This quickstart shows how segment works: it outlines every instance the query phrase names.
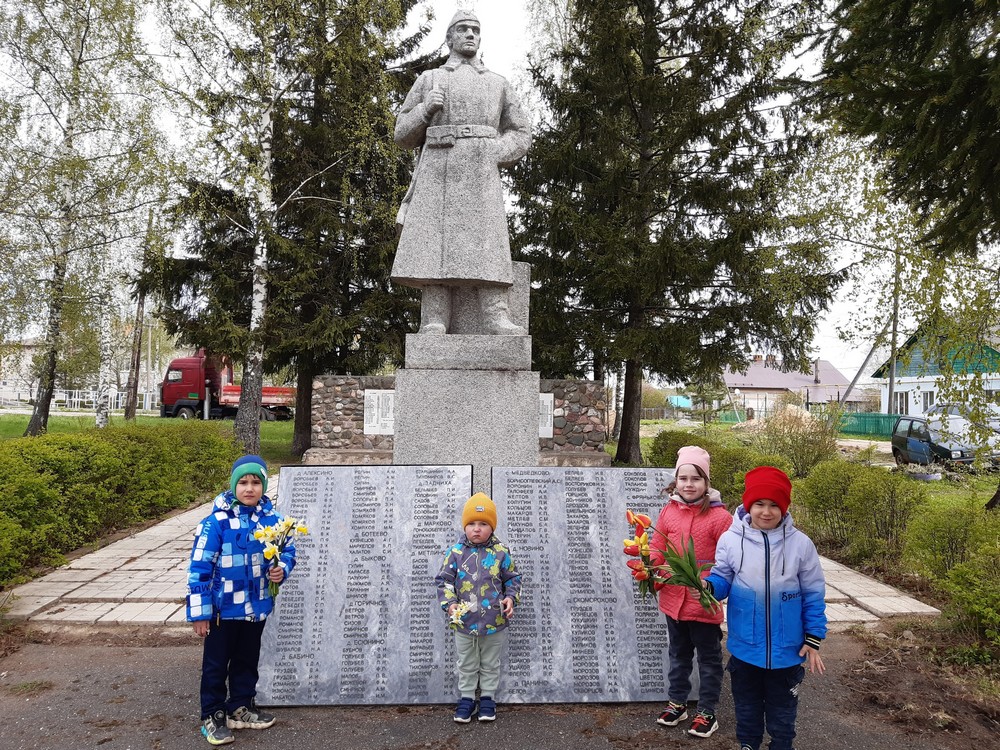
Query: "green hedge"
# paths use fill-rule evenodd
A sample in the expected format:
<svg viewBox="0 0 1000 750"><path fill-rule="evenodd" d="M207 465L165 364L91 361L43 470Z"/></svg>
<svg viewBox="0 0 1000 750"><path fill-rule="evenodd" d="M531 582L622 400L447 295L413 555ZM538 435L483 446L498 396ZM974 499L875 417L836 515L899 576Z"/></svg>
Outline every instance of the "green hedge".
<svg viewBox="0 0 1000 750"><path fill-rule="evenodd" d="M883 468L834 459L817 464L807 477L795 483L794 499L806 512L796 517L798 523L815 541L841 547L852 561L888 568L897 566L902 556L908 526L916 513L926 506L927 494L925 486L901 473L888 471Z"/></svg>
<svg viewBox="0 0 1000 750"><path fill-rule="evenodd" d="M33 438L10 439L0 442L0 475L3 479L5 501L0 508L0 587L20 579L34 565L59 563L63 555L104 535L184 506L224 485L231 463L241 454L228 425L191 420L147 426L124 426L67 434L48 434Z"/></svg>
<svg viewBox="0 0 1000 750"><path fill-rule="evenodd" d="M785 457L760 453L748 447L725 447L710 438L683 431L661 431L654 440L648 458L649 463L657 466L674 467L677 459L677 450L686 445L697 445L709 452L711 459L711 486L719 491L728 507L733 508L741 502L745 475L750 469L765 465L774 466L790 473L792 464Z"/></svg>

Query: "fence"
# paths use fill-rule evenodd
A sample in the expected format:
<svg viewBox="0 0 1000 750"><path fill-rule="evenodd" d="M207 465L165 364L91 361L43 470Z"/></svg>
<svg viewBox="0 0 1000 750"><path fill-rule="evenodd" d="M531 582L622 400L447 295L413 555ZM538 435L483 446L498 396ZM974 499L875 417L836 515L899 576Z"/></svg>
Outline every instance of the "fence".
<svg viewBox="0 0 1000 750"><path fill-rule="evenodd" d="M845 433L868 435L876 437L890 438L896 421L899 415L893 414L871 413L844 413L841 421L840 432Z"/></svg>
<svg viewBox="0 0 1000 750"><path fill-rule="evenodd" d="M96 409L97 394L96 390L58 390L53 393L52 408L56 410L61 409L69 411L92 411ZM31 392L6 389L0 392L0 407L9 408L31 408L33 396ZM137 411L159 411L159 394L155 392L138 392ZM110 393L110 411L123 411L127 393L113 390Z"/></svg>
<svg viewBox="0 0 1000 750"><path fill-rule="evenodd" d="M844 433L865 435L887 439L891 437L893 428L899 415L878 413L862 413L852 412L842 414L839 432ZM751 409L735 411L731 410L721 410L715 414L714 421L720 422L724 424L733 424L747 421ZM661 413L662 409L642 409L643 419L655 418L660 419L671 418L662 416L646 417L646 412ZM755 410L752 418L762 420L767 418L768 413L763 410Z"/></svg>

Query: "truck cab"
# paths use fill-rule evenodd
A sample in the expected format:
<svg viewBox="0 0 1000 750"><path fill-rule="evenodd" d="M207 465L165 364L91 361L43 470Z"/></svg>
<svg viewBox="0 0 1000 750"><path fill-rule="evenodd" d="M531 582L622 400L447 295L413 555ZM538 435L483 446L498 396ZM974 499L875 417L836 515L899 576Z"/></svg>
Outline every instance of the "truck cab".
<svg viewBox="0 0 1000 750"><path fill-rule="evenodd" d="M203 416L205 403L206 389L211 398L209 403L211 412L217 411L222 383L221 369L213 358L207 356L201 349L195 356L176 358L170 362L160 387L160 416L187 419ZM214 413L209 416L223 416Z"/></svg>

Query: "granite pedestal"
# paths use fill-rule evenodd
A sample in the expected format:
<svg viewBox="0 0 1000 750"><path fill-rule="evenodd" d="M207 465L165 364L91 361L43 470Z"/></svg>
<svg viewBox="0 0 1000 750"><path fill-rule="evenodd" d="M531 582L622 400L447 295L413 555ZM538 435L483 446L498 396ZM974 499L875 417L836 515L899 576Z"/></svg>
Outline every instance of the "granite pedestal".
<svg viewBox="0 0 1000 750"><path fill-rule="evenodd" d="M490 472L493 466L535 466L538 461L538 406L539 376L537 372L518 370L460 369L412 369L408 368L396 372L394 461L397 465L440 464L471 464L473 468L473 492L490 492ZM513 337L475 337L486 341Z"/></svg>

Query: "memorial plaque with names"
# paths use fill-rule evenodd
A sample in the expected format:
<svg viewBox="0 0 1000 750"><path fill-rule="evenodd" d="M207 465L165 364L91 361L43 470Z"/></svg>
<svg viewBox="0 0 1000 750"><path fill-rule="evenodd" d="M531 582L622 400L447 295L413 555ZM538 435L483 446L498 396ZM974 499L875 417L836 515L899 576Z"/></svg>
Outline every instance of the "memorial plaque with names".
<svg viewBox="0 0 1000 750"><path fill-rule="evenodd" d="M622 552L623 540L632 534L626 520L626 508L649 514L655 520L666 498L660 493L673 479L672 469L528 468L493 468L492 489L500 519L500 535L508 544L524 578L521 603L510 626L506 657L503 664L500 699L509 702L600 702L665 700L668 666L666 622L653 597L640 598Z"/></svg>
<svg viewBox="0 0 1000 750"><path fill-rule="evenodd" d="M308 705L450 703L457 698L454 640L436 600L434 581L445 551L459 535L459 510L471 491L470 466L414 466L324 467L282 467L278 508L283 514L307 518L311 535L297 539L298 567L283 587L264 637L259 684L260 702L265 705ZM626 507L656 517L665 499L661 492L673 479L671 469L529 468L493 468L492 495L498 506L498 537L508 545L523 577L522 599L509 628L498 700L506 703L664 701L668 666L666 625L653 597L644 600L638 595L621 550L630 529L625 519Z"/></svg>
<svg viewBox="0 0 1000 750"><path fill-rule="evenodd" d="M402 704L451 702L456 687L454 639L437 604L434 582L446 549L458 538L461 508L472 492L472 466L294 466L281 468L277 508L283 515L306 519L310 534L296 538L297 568L282 587L264 634L260 661L259 702L268 705Z"/></svg>

